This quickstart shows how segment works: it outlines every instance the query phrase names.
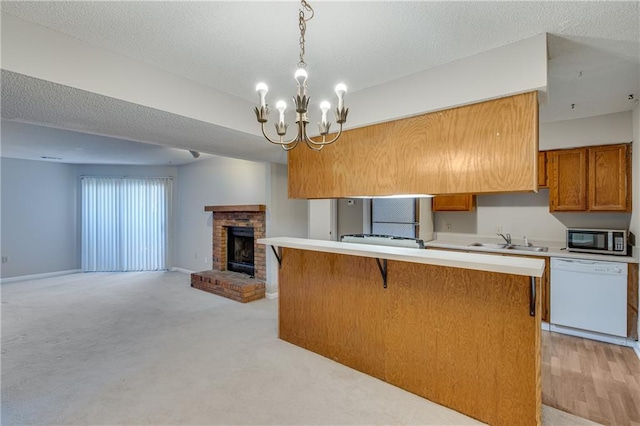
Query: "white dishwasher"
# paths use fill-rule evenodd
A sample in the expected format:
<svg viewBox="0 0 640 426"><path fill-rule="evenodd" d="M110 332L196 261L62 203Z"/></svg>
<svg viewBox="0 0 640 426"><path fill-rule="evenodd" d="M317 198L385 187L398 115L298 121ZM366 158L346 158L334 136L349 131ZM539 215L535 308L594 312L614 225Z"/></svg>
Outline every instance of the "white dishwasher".
<svg viewBox="0 0 640 426"><path fill-rule="evenodd" d="M588 337L613 343L625 344L627 331L627 263L596 261L581 259L557 258L551 257L550 295L550 330ZM581 330L594 333L580 334ZM611 336L598 336L602 334Z"/></svg>

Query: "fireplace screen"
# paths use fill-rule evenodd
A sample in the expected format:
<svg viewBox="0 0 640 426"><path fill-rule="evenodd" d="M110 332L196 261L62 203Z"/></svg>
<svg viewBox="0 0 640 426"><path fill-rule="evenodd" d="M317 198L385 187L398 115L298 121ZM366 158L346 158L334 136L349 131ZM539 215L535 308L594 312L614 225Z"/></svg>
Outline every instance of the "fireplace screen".
<svg viewBox="0 0 640 426"><path fill-rule="evenodd" d="M249 274L250 276L254 276L254 231L252 227L227 227L227 270L232 271Z"/></svg>

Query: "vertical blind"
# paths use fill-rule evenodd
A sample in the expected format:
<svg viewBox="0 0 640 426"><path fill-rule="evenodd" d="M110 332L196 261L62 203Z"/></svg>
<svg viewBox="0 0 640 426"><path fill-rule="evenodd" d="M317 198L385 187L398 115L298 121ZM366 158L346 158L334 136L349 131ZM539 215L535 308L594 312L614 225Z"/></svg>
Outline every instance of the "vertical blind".
<svg viewBox="0 0 640 426"><path fill-rule="evenodd" d="M86 272L111 271L146 271L166 269L168 222L171 194L171 178L125 178L103 177L82 177L82 269Z"/></svg>

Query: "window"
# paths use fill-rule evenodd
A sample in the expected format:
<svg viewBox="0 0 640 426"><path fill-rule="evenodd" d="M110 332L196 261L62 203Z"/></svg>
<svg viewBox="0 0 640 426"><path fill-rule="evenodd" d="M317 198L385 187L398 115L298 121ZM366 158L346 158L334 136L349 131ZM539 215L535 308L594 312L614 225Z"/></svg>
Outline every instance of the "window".
<svg viewBox="0 0 640 426"><path fill-rule="evenodd" d="M145 271L166 269L168 222L171 193L171 178L127 178L105 177L82 177L82 269L86 272L111 271Z"/></svg>
<svg viewBox="0 0 640 426"><path fill-rule="evenodd" d="M371 203L371 233L374 234L413 238L417 238L418 215L417 200L414 198L384 198L380 199L373 199Z"/></svg>

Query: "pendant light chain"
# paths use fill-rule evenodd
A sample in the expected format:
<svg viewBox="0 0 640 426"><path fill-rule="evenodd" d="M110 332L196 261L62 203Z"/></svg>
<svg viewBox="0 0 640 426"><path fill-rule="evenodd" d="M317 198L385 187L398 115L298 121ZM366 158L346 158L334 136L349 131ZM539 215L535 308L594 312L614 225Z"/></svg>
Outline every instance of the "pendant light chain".
<svg viewBox="0 0 640 426"><path fill-rule="evenodd" d="M312 19L314 15L314 12L312 8L307 2L306 0L301 0L301 4L303 8L299 10L299 18L300 40L300 61L298 65L299 67L304 68L307 66L304 60L305 46L306 22ZM305 20L305 9L307 12L311 12L311 16Z"/></svg>

